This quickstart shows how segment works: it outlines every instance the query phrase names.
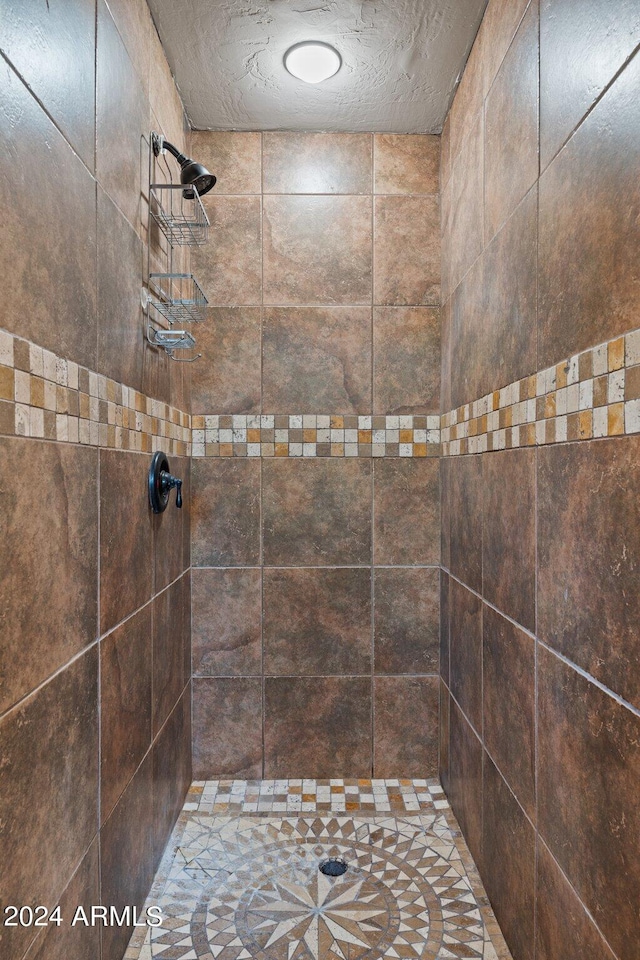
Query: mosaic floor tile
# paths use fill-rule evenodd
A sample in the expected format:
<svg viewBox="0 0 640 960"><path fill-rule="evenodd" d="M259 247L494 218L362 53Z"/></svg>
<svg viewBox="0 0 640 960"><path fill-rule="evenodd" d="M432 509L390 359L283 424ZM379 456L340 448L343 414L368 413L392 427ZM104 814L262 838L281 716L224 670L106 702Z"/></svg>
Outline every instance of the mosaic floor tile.
<svg viewBox="0 0 640 960"><path fill-rule="evenodd" d="M127 960L339 960L393 958L509 960L509 955L443 793L436 781L283 781L252 783L229 781L194 784L175 830L147 903L161 906L164 918L162 927L136 931L127 952ZM267 813L252 810L225 815L203 811L222 795L284 797L283 805L298 787L319 806L327 790L349 790L352 797L374 797L374 784L380 797L411 795L424 796L420 812L323 811ZM346 862L346 873L336 877L324 876L319 867L330 857ZM235 804L255 805L255 801L235 799Z"/></svg>

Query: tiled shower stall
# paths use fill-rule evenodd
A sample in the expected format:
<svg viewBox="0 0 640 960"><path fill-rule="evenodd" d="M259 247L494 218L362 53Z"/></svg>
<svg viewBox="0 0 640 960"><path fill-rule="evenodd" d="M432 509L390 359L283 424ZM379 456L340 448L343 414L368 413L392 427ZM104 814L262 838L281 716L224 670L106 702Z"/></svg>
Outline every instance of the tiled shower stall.
<svg viewBox="0 0 640 960"><path fill-rule="evenodd" d="M634 0L490 0L441 135L191 131L145 0L69 0L64 4L5 4L0 17L0 206L2 217L0 343L0 904L143 904L192 780L279 781L330 799L345 777L360 799L370 779L430 783L439 775L514 960L637 960L640 931L639 697L640 277L638 261L640 202L640 15ZM214 171L219 183L204 199L212 237L191 259L209 302L196 364L173 363L146 342L139 295L148 255L148 137L156 129ZM122 960L132 929L0 927L2 960ZM153 450L164 449L183 484L184 506L153 517L147 502L147 470ZM52 62L65 72L64 97L51 79ZM584 65L567 85L566 62Z"/></svg>
<svg viewBox="0 0 640 960"><path fill-rule="evenodd" d="M198 251L197 264L211 306L192 380L192 535L194 776L232 775L249 778L437 775L439 619L439 463L440 297L439 137L382 135L202 132L193 134L192 149L220 174L221 191L203 198L217 240Z"/></svg>

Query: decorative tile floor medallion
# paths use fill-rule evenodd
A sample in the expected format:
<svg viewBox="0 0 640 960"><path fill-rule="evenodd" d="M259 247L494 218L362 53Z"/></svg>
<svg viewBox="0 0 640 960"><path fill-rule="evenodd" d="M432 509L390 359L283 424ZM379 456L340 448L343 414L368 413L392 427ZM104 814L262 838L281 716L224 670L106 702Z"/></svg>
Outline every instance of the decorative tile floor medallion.
<svg viewBox="0 0 640 960"><path fill-rule="evenodd" d="M447 958L493 960L510 957L449 810L432 808L413 815L330 812L273 815L254 813L224 816L191 810L182 813L147 904L161 905L164 917L163 926L135 934L125 957L140 960L361 960L387 957L443 960ZM328 877L319 870L322 863L331 857L342 858L348 866L343 876Z"/></svg>

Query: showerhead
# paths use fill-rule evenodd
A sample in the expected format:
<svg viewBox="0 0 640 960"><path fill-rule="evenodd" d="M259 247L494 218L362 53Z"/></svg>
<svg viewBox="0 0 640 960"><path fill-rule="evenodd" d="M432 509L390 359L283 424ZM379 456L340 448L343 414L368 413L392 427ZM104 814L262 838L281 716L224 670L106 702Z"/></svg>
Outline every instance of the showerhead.
<svg viewBox="0 0 640 960"><path fill-rule="evenodd" d="M188 158L184 158L184 162L181 162L181 183L195 186L200 196L202 196L211 190L215 184L217 178L213 175L200 163ZM189 199L193 198L193 192L184 191L185 198Z"/></svg>
<svg viewBox="0 0 640 960"><path fill-rule="evenodd" d="M200 163L182 154L173 144L154 134L152 138L153 151L156 156L165 149L175 157L181 168L180 183L186 186L194 185L199 195L202 196L210 191L216 183L217 178L212 174ZM182 196L186 199L194 199L194 191L185 189Z"/></svg>

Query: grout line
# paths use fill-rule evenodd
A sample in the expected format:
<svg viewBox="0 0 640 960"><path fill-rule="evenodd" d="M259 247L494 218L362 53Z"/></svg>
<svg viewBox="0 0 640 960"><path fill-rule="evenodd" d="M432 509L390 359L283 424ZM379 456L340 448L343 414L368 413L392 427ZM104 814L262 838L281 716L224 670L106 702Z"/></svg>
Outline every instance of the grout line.
<svg viewBox="0 0 640 960"><path fill-rule="evenodd" d="M540 155L540 178L547 171L558 156L565 148L608 93L616 82L630 65L636 56L640 54L640 44L638 44L620 67L603 88L596 98L584 113L565 139L557 149L543 169L542 166L542 158ZM541 44L539 47L539 56L541 52Z"/></svg>
<svg viewBox="0 0 640 960"><path fill-rule="evenodd" d="M78 159L92 179L97 182L95 172L90 169L80 154L67 137L67 136L54 117L49 111L44 103L29 85L23 75L13 63L9 56L0 48L0 59L3 60L20 83L42 111L56 131L61 137L77 159ZM96 158L96 149L95 142L97 138L94 131L94 166ZM94 63L97 55L97 42L94 48ZM95 116L95 92L94 94L94 118ZM94 78L94 90L95 88L95 76Z"/></svg>
<svg viewBox="0 0 640 960"><path fill-rule="evenodd" d="M542 835L538 831L536 835L537 840L536 847L536 881L537 879L537 852L539 844L543 845L548 855L553 861L558 871L573 893L580 906L588 918L606 946L611 951L611 960L615 960L616 954L598 924L595 918L586 905L583 899L573 884L556 858Z"/></svg>
<svg viewBox="0 0 640 960"><path fill-rule="evenodd" d="M540 838L539 825L539 665L538 658L539 646L536 638L533 649L534 657L534 669L533 758L534 818L535 816L534 849L533 924L533 951L535 960L538 954L538 934L539 842ZM541 26L540 5L538 5L537 17L538 39L537 84L537 119L538 175L535 187L536 191L535 289L535 348L536 366L539 370L539 336L540 314L539 308L540 214L541 140ZM536 447L534 458L534 615L534 633L537 639L539 628L538 603L539 571L539 453Z"/></svg>
<svg viewBox="0 0 640 960"><path fill-rule="evenodd" d="M443 568L448 573L449 577L479 599L501 617L524 634L537 643L580 675L640 719L640 708L633 705L566 656L538 637L532 631L516 621L462 581L447 568Z"/></svg>

